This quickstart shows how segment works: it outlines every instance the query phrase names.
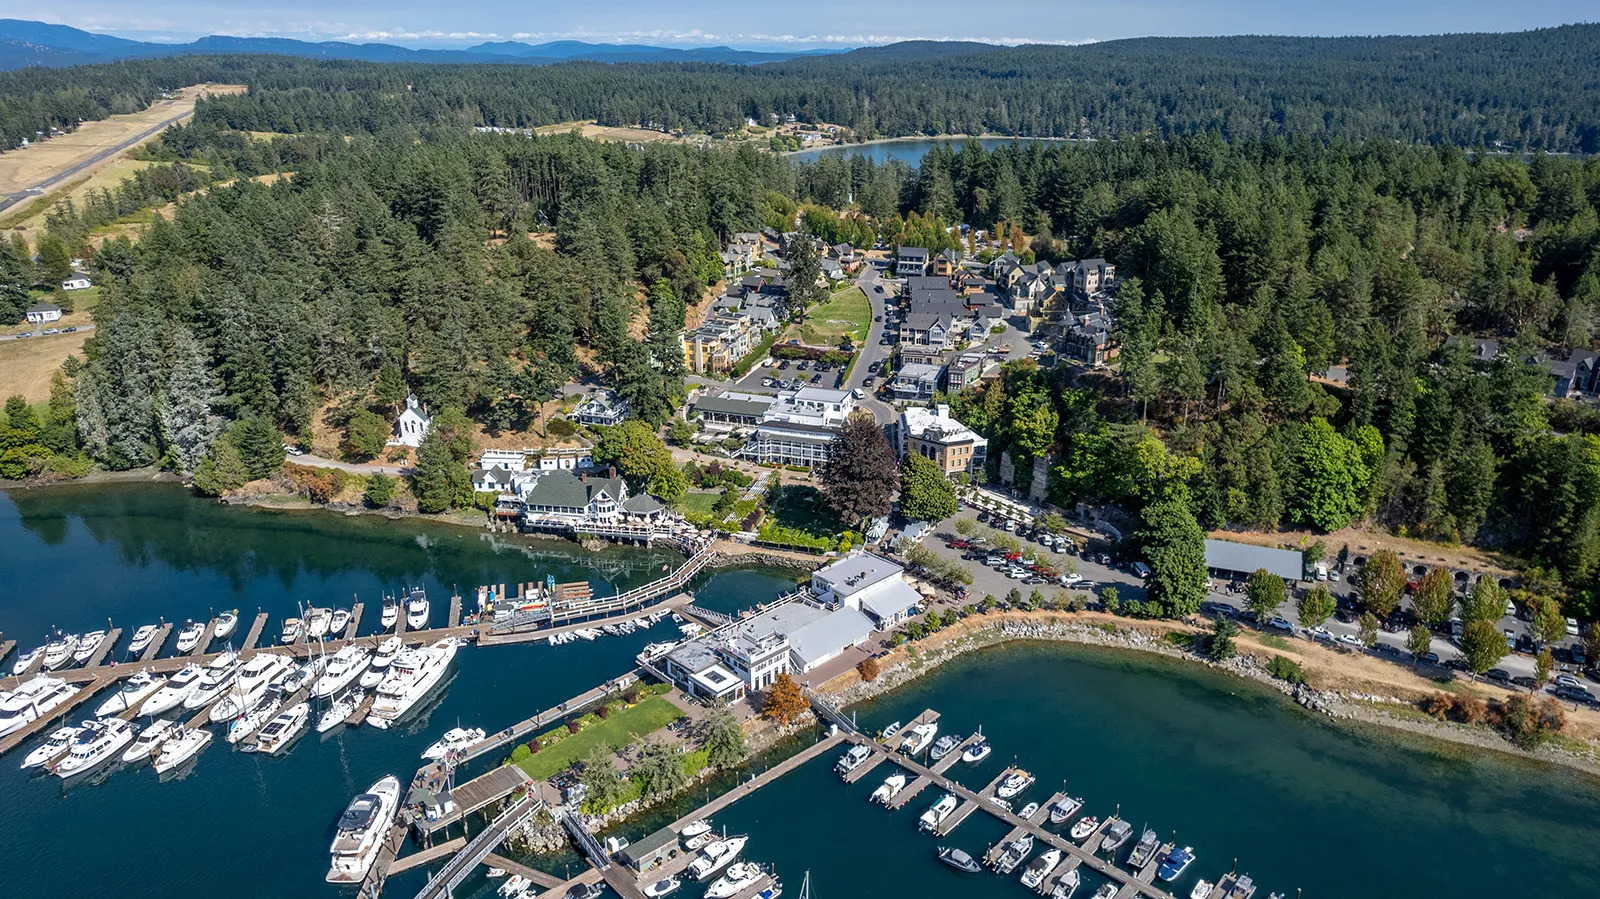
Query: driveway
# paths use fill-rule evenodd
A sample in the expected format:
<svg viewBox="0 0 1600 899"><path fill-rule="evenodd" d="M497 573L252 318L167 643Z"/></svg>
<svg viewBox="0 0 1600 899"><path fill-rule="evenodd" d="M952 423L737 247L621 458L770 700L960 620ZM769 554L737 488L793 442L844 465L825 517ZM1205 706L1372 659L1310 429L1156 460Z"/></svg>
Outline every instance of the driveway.
<svg viewBox="0 0 1600 899"><path fill-rule="evenodd" d="M344 462L305 453L300 455L287 455L286 461L293 464L311 467L336 469L355 474L367 475L381 473L393 476L408 476L414 473L414 468L394 464L374 463L361 464Z"/></svg>
<svg viewBox="0 0 1600 899"><path fill-rule="evenodd" d="M65 336L68 332L62 331L52 335L46 335L42 333L47 327L59 327L54 325L34 325L30 326L24 325L24 327L30 327L32 331L26 331L0 335L0 341L24 339L47 339L53 337ZM94 330L95 326L91 324L76 326L75 334ZM20 335L29 334L30 336L25 338Z"/></svg>

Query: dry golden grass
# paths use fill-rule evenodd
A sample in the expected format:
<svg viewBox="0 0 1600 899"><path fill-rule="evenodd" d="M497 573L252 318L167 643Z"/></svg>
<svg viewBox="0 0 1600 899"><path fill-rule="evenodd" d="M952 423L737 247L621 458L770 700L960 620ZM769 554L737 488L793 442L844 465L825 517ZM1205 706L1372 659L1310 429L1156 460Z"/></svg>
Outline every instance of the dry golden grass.
<svg viewBox="0 0 1600 899"><path fill-rule="evenodd" d="M534 128L537 134L562 134L577 129L584 138L629 142L648 142L676 140L672 135L659 131L639 128L600 126L591 120L568 122Z"/></svg>
<svg viewBox="0 0 1600 899"><path fill-rule="evenodd" d="M175 92L174 99L159 101L140 113L113 116L105 120L85 123L74 132L35 144L25 149L13 150L0 154L0 193L13 193L29 189L173 117L192 114L196 100L206 94L240 93L246 89L241 85L194 85ZM121 157L119 153L81 173L89 177Z"/></svg>
<svg viewBox="0 0 1600 899"><path fill-rule="evenodd" d="M0 399L20 394L30 404L42 403L49 398L51 377L68 356L80 353L85 339L94 332L71 333L0 342Z"/></svg>
<svg viewBox="0 0 1600 899"><path fill-rule="evenodd" d="M57 190L50 191L50 202L34 201L18 207L4 221L8 234L20 234L32 244L43 230L47 212L57 200L69 198L81 206L86 196L104 189L115 189L123 180L130 178L138 171L158 164L153 162L120 156L106 162L105 166Z"/></svg>

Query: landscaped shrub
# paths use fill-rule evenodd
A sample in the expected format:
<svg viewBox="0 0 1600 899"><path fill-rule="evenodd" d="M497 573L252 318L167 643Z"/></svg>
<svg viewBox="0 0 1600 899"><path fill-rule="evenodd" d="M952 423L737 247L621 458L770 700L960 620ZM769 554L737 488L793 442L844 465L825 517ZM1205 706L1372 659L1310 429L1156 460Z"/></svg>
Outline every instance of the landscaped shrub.
<svg viewBox="0 0 1600 899"><path fill-rule="evenodd" d="M580 721L576 719L568 721L567 725L568 733L575 734L581 730L582 726Z"/></svg>
<svg viewBox="0 0 1600 899"><path fill-rule="evenodd" d="M880 667L878 662L875 658L869 657L860 661L856 667L857 674L865 681L870 682L876 680L880 673Z"/></svg>
<svg viewBox="0 0 1600 899"><path fill-rule="evenodd" d="M630 706L638 703L640 699L640 695L636 689L630 689L623 694L624 701Z"/></svg>
<svg viewBox="0 0 1600 899"><path fill-rule="evenodd" d="M1275 655L1269 662L1267 666L1267 672L1274 677L1281 679L1293 684L1305 684L1307 679L1305 672L1297 662L1280 655Z"/></svg>
<svg viewBox="0 0 1600 899"><path fill-rule="evenodd" d="M596 710L595 714L602 720L608 719L610 714L610 710L609 706L602 705Z"/></svg>

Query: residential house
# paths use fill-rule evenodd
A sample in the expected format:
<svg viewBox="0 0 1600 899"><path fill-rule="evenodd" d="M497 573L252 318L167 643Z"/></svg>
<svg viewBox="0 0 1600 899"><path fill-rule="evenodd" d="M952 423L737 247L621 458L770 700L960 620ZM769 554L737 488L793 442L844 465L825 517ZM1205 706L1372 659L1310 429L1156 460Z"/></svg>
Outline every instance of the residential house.
<svg viewBox="0 0 1600 899"><path fill-rule="evenodd" d="M623 518L623 504L628 498L626 483L619 477L594 476L558 470L543 473L523 500L525 514L530 517L549 517L576 522L613 522Z"/></svg>
<svg viewBox="0 0 1600 899"><path fill-rule="evenodd" d="M821 258L818 263L823 277L830 282L844 281L848 278L848 274L840 262L830 258Z"/></svg>
<svg viewBox="0 0 1600 899"><path fill-rule="evenodd" d="M407 394L406 407L396 421L393 437L388 441L390 445L403 445L411 447L419 446L431 425L431 417L424 406L414 394Z"/></svg>
<svg viewBox="0 0 1600 899"><path fill-rule="evenodd" d="M944 367L939 365L911 363L902 365L889 385L896 399L908 401L924 401L932 398L937 391L940 380L944 372Z"/></svg>
<svg viewBox="0 0 1600 899"><path fill-rule="evenodd" d="M1110 290L1115 286L1115 267L1102 258L1096 258L1062 263L1056 267L1057 281L1061 287L1085 299Z"/></svg>
<svg viewBox="0 0 1600 899"><path fill-rule="evenodd" d="M1545 358L1553 379L1552 393L1558 398L1570 398L1587 395L1592 396L1596 394L1600 384L1600 354L1587 350L1568 350L1564 358Z"/></svg>
<svg viewBox="0 0 1600 899"><path fill-rule="evenodd" d="M917 275L927 275L929 266L929 253L927 248L902 246L898 248L897 253L895 270L897 275L903 277Z"/></svg>
<svg viewBox="0 0 1600 899"><path fill-rule="evenodd" d="M913 312L906 315L898 326L901 345L918 345L943 349L952 339L953 324L951 315L945 313L923 312Z"/></svg>
<svg viewBox="0 0 1600 899"><path fill-rule="evenodd" d="M619 397L609 388L601 388L590 393L573 411L569 417L581 423L602 426L611 426L626 420L631 404L627 399Z"/></svg>
<svg viewBox="0 0 1600 899"><path fill-rule="evenodd" d="M948 476L961 472L973 473L981 469L986 462L987 440L950 416L948 405L940 404L934 409L918 406L906 408L891 431L890 438L902 459L915 453L934 462Z"/></svg>
<svg viewBox="0 0 1600 899"><path fill-rule="evenodd" d="M58 321L62 318L63 311L60 306L47 303L38 303L28 308L25 312L26 319L29 324L45 324Z"/></svg>
<svg viewBox="0 0 1600 899"><path fill-rule="evenodd" d="M947 277L953 276L960 268L962 256L960 250L946 249L939 253L933 260L932 268L935 275Z"/></svg>
<svg viewBox="0 0 1600 899"><path fill-rule="evenodd" d="M682 337L685 366L691 371L703 375L729 371L761 342L764 331L754 316L740 312L719 314L707 320L694 330L685 332ZM770 311L763 319L770 320Z"/></svg>
<svg viewBox="0 0 1600 899"><path fill-rule="evenodd" d="M829 249L832 255L846 271L854 272L863 259L849 243L840 243Z"/></svg>
<svg viewBox="0 0 1600 899"><path fill-rule="evenodd" d="M1064 334L1061 351L1063 355L1089 365L1100 365L1114 359L1118 353L1118 348L1112 339L1113 321L1109 313L1098 311L1070 317Z"/></svg>
<svg viewBox="0 0 1600 899"><path fill-rule="evenodd" d="M949 364L946 372L947 392L954 394L975 386L982 378L989 365L989 357L983 353L964 353Z"/></svg>
<svg viewBox="0 0 1600 899"><path fill-rule="evenodd" d="M474 492L499 494L512 492L514 484L514 472L498 465L493 465L474 470L471 477Z"/></svg>
<svg viewBox="0 0 1600 899"><path fill-rule="evenodd" d="M483 451L478 460L479 467L485 469L497 467L513 472L521 472L525 470L527 458L526 454L519 450L497 450L492 449Z"/></svg>

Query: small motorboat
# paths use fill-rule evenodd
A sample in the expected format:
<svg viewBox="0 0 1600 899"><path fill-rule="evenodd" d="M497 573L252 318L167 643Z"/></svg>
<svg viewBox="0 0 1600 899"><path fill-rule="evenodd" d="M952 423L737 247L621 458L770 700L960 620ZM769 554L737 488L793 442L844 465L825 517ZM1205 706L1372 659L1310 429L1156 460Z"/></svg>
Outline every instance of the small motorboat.
<svg viewBox="0 0 1600 899"><path fill-rule="evenodd" d="M931 759L935 761L941 760L961 746L962 738L953 734L947 734L937 739L930 752Z"/></svg>
<svg viewBox="0 0 1600 899"><path fill-rule="evenodd" d="M158 625L142 625L134 633L128 651L130 656L136 656L142 654L148 647L160 629Z"/></svg>
<svg viewBox="0 0 1600 899"><path fill-rule="evenodd" d="M902 727L901 722L897 721L882 729L881 736L883 740L887 740L898 734Z"/></svg>
<svg viewBox="0 0 1600 899"><path fill-rule="evenodd" d="M427 627L429 620L430 605L422 588L418 588L411 591L408 597L406 605L406 627L411 630L419 630Z"/></svg>
<svg viewBox="0 0 1600 899"><path fill-rule="evenodd" d="M696 851L719 839L719 835L714 832L708 831L685 841L685 848L690 851Z"/></svg>
<svg viewBox="0 0 1600 899"><path fill-rule="evenodd" d="M991 804L1008 812L1012 811L1012 804L1007 800L994 797L990 797Z"/></svg>
<svg viewBox="0 0 1600 899"><path fill-rule="evenodd" d="M1060 878L1051 893L1051 899L1069 899L1081 883L1081 875L1075 866Z"/></svg>
<svg viewBox="0 0 1600 899"><path fill-rule="evenodd" d="M24 770L43 766L64 753L72 746L80 728L67 726L52 732L44 743L32 750L24 759L20 767ZM84 727L88 726L89 722L85 722Z"/></svg>
<svg viewBox="0 0 1600 899"><path fill-rule="evenodd" d="M992 753L992 747L985 738L980 738L978 741L968 746L962 753L962 762L970 764L980 763Z"/></svg>
<svg viewBox="0 0 1600 899"><path fill-rule="evenodd" d="M142 731L122 757L123 763L133 763L152 756L178 725L174 722L162 719L155 722Z"/></svg>
<svg viewBox="0 0 1600 899"><path fill-rule="evenodd" d="M700 855L689 864L688 872L698 880L705 880L734 861L747 843L748 837L738 836L712 842L703 848Z"/></svg>
<svg viewBox="0 0 1600 899"><path fill-rule="evenodd" d="M1094 899L1114 899L1118 890L1114 883L1108 883L1101 886L1094 895Z"/></svg>
<svg viewBox="0 0 1600 899"><path fill-rule="evenodd" d="M1159 837L1154 830L1146 828L1130 853L1127 863L1130 868L1139 869L1146 867L1153 860L1159 845Z"/></svg>
<svg viewBox="0 0 1600 899"><path fill-rule="evenodd" d="M565 895L564 899L597 899L605 890L604 886L599 883L578 884L569 889Z"/></svg>
<svg viewBox="0 0 1600 899"><path fill-rule="evenodd" d="M749 862L736 862L728 868L726 873L707 888L704 894L705 899L729 899L757 883L765 874L757 864Z"/></svg>
<svg viewBox="0 0 1600 899"><path fill-rule="evenodd" d="M215 640L225 640L235 631L238 621L238 610L234 609L223 612L217 617L214 629Z"/></svg>
<svg viewBox="0 0 1600 899"><path fill-rule="evenodd" d="M1181 876L1188 866L1194 861L1195 857L1191 847L1187 846L1172 850L1161 862L1157 872L1157 877L1163 881L1171 881Z"/></svg>
<svg viewBox="0 0 1600 899"><path fill-rule="evenodd" d="M653 883L643 888L644 895L650 899L667 896L677 890L681 885L680 879L676 877L670 877Z"/></svg>
<svg viewBox="0 0 1600 899"><path fill-rule="evenodd" d="M535 885L526 876L518 874L511 877L497 889L497 895L503 899L527 899Z"/></svg>
<svg viewBox="0 0 1600 899"><path fill-rule="evenodd" d="M96 630L82 636L73 655L74 664L84 664L93 656L108 633L104 630Z"/></svg>
<svg viewBox="0 0 1600 899"><path fill-rule="evenodd" d="M1054 870L1059 865L1062 854L1060 849L1052 847L1029 863L1020 878L1022 884L1027 888L1037 890L1044 881Z"/></svg>
<svg viewBox="0 0 1600 899"><path fill-rule="evenodd" d="M872 750L865 746L858 745L852 747L836 761L835 771L843 776L847 774L868 761L872 755Z"/></svg>
<svg viewBox="0 0 1600 899"><path fill-rule="evenodd" d="M961 849L941 847L937 850L939 860L956 869L968 873L981 873L981 867L978 862Z"/></svg>
<svg viewBox="0 0 1600 899"><path fill-rule="evenodd" d="M891 775L871 794L870 801L881 804L886 804L905 787L908 778L904 773Z"/></svg>
<svg viewBox="0 0 1600 899"><path fill-rule="evenodd" d="M193 651L198 647L199 643L205 632L205 625L190 620L179 630L175 645L179 654L186 654Z"/></svg>
<svg viewBox="0 0 1600 899"><path fill-rule="evenodd" d="M333 611L331 621L329 625L329 636L336 639L342 637L350 622L351 614L348 610L340 608Z"/></svg>
<svg viewBox="0 0 1600 899"><path fill-rule="evenodd" d="M680 832L680 837L685 838L692 838L711 831L713 826L709 819L700 819L685 826Z"/></svg>
<svg viewBox="0 0 1600 899"><path fill-rule="evenodd" d="M40 658L45 651L45 647L37 647L37 648L21 653L12 668L13 675L19 676L28 670L36 659Z"/></svg>
<svg viewBox="0 0 1600 899"><path fill-rule="evenodd" d="M1126 842L1131 836L1132 830L1131 825L1120 819L1110 825L1101 841L1099 849L1103 852L1113 852Z"/></svg>
<svg viewBox="0 0 1600 899"><path fill-rule="evenodd" d="M1068 796L1060 799L1050 807L1050 823L1054 825L1063 824L1075 816L1082 806L1082 800Z"/></svg>
<svg viewBox="0 0 1600 899"><path fill-rule="evenodd" d="M1031 854L1035 844L1034 838L1032 834L1025 835L1009 843L995 863L995 869L1002 874L1009 874Z"/></svg>
<svg viewBox="0 0 1600 899"><path fill-rule="evenodd" d="M999 798L1006 799L1013 798L1025 791L1034 783L1035 779L1030 773L1022 769L1017 769L1006 776L996 790L996 794Z"/></svg>
<svg viewBox="0 0 1600 899"><path fill-rule="evenodd" d="M932 831L954 812L959 803L958 799L953 795L947 793L927 810L923 814L919 819L918 828L923 831Z"/></svg>
<svg viewBox="0 0 1600 899"><path fill-rule="evenodd" d="M436 760L445 758L448 753L464 750L484 739L486 732L480 728L463 728L457 727L445 732L442 737L423 752L422 758L426 760Z"/></svg>
<svg viewBox="0 0 1600 899"><path fill-rule="evenodd" d="M1201 878L1190 892L1190 899L1207 899L1216 885L1211 882Z"/></svg>
<svg viewBox="0 0 1600 899"><path fill-rule="evenodd" d="M380 621L383 628L388 629L394 627L399 618L399 608L395 598L385 596L383 603Z"/></svg>
<svg viewBox="0 0 1600 899"><path fill-rule="evenodd" d="M914 756L920 754L931 746L937 731L937 723L930 722L912 727L900 746L900 751L908 755Z"/></svg>
<svg viewBox="0 0 1600 899"><path fill-rule="evenodd" d="M1027 819L1031 819L1034 814L1039 810L1039 803L1035 802L1029 802L1017 813L1020 818Z"/></svg>
<svg viewBox="0 0 1600 899"><path fill-rule="evenodd" d="M280 644L289 645L299 641L304 631L304 624L299 617L291 617L284 621L280 634Z"/></svg>
<svg viewBox="0 0 1600 899"><path fill-rule="evenodd" d="M1086 816L1073 825L1068 835L1075 840L1081 840L1090 836L1099 825L1099 819L1094 816Z"/></svg>

